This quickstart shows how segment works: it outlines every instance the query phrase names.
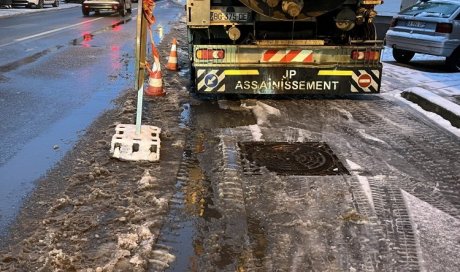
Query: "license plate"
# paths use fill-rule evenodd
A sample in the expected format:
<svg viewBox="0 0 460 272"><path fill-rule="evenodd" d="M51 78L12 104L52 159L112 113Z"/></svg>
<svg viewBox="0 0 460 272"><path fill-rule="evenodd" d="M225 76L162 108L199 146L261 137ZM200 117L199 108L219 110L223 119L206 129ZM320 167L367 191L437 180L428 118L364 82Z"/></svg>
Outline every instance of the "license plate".
<svg viewBox="0 0 460 272"><path fill-rule="evenodd" d="M223 12L219 10L218 10L213 11L212 9L210 16L210 20L213 22L248 22L250 19L250 13L245 12L239 13L241 12Z"/></svg>
<svg viewBox="0 0 460 272"><path fill-rule="evenodd" d="M407 24L408 28L409 27L424 28L426 25L426 23L425 22L415 21L408 21Z"/></svg>

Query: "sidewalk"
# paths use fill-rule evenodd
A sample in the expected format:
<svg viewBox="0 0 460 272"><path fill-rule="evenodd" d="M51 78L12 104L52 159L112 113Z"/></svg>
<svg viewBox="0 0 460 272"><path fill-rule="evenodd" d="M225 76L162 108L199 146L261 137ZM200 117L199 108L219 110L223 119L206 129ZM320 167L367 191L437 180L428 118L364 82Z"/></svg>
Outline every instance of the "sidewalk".
<svg viewBox="0 0 460 272"><path fill-rule="evenodd" d="M391 54L391 49L385 48L382 57L383 66L382 93L392 93L403 98L411 104L414 103L413 107L425 114L426 116L447 128L455 134L460 136L460 72L450 72L445 70L443 66L444 62L444 58L426 55L416 54L412 61L407 65L401 65L395 62ZM444 124L434 114L439 116L448 121L449 124ZM452 128L448 128L450 124Z"/></svg>
<svg viewBox="0 0 460 272"><path fill-rule="evenodd" d="M77 7L81 7L81 4L73 3L66 3L62 0L61 1L58 7L53 7L50 5L45 5L43 9L41 9L27 8L22 6L18 7L8 8L10 9L4 8L0 8L0 18L2 18L14 16L22 14L26 14L33 13L50 11L59 9L63 9Z"/></svg>

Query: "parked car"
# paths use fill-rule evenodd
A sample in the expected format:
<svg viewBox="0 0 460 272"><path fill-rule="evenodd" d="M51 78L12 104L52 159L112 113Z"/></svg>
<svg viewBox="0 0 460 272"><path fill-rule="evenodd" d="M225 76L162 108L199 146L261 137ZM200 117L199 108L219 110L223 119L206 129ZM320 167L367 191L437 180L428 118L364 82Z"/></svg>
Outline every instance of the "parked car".
<svg viewBox="0 0 460 272"><path fill-rule="evenodd" d="M59 5L60 0L12 0L12 5L15 6L24 6L28 8L35 8L40 9L44 7L44 5L51 5L54 7L58 7Z"/></svg>
<svg viewBox="0 0 460 272"><path fill-rule="evenodd" d="M450 0L423 0L403 10L394 17L385 38L386 46L393 48L393 57L397 62L408 63L413 57L415 53L420 53L446 57L446 65L451 69L455 71L460 71L460 1Z"/></svg>
<svg viewBox="0 0 460 272"><path fill-rule="evenodd" d="M101 11L107 11L114 12L118 11L121 16L125 16L128 13L132 13L132 4L131 0L84 0L82 4L82 12L84 16L89 16L90 12L93 11L97 13Z"/></svg>

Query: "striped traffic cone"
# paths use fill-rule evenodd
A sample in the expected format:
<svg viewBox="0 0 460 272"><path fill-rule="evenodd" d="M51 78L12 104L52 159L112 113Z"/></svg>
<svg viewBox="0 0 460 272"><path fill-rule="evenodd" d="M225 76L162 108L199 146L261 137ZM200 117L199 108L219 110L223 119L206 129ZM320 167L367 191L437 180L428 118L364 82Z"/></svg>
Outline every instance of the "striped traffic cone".
<svg viewBox="0 0 460 272"><path fill-rule="evenodd" d="M154 62L153 69L148 69L149 73L148 86L146 90L145 91L145 95L150 96L164 96L165 94L163 87L162 76L160 66L158 62Z"/></svg>
<svg viewBox="0 0 460 272"><path fill-rule="evenodd" d="M166 66L167 69L172 71L176 71L178 70L177 55L177 42L176 38L174 38L172 44L170 55L168 59L168 62Z"/></svg>

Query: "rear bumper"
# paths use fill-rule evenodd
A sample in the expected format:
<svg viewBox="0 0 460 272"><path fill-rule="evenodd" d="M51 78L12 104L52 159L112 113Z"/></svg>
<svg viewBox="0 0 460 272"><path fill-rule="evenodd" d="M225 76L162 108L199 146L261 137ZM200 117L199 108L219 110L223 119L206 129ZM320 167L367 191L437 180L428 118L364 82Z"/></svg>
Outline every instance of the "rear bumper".
<svg viewBox="0 0 460 272"><path fill-rule="evenodd" d="M380 87L382 67L380 63L379 65L372 67L351 67L341 66L324 68L318 67L289 67L245 66L217 66L195 65L195 92L200 93L250 94L335 94L380 93Z"/></svg>
<svg viewBox="0 0 460 272"><path fill-rule="evenodd" d="M121 9L121 4L118 2L98 2L94 3L90 2L84 2L82 5L82 9L89 11L96 11L94 10L103 11L116 11L120 9Z"/></svg>
<svg viewBox="0 0 460 272"><path fill-rule="evenodd" d="M432 36L420 34L414 34L389 30L386 35L386 46L393 48L401 49L411 51L416 53L420 53L438 56L443 56L445 57L450 56L457 46L459 45L460 41L456 40L449 40L441 36Z"/></svg>
<svg viewBox="0 0 460 272"><path fill-rule="evenodd" d="M30 4L38 5L38 0L34 1L35 0L13 0L11 1L13 6L26 6Z"/></svg>

